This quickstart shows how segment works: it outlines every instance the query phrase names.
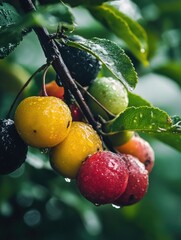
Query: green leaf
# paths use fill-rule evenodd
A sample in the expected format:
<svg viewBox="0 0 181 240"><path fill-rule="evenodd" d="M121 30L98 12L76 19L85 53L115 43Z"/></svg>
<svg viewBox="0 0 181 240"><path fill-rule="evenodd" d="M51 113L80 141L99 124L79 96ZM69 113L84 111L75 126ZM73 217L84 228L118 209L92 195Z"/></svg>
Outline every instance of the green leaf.
<svg viewBox="0 0 181 240"><path fill-rule="evenodd" d="M118 45L113 42L109 40L105 39L94 38L90 40L79 37L78 38L75 42L71 41L68 42L69 45L74 46L80 48L89 52L99 59L109 70L114 76L130 89L134 89L138 81L137 74L129 57L125 54L124 50L119 47Z"/></svg>
<svg viewBox="0 0 181 240"><path fill-rule="evenodd" d="M12 38L8 38L7 32L6 29L11 29L11 26L13 26L19 21L20 17L15 8L11 5L7 3L1 3L0 8L0 58L3 58L7 56L10 52L14 50L17 45L18 45L22 38L20 34L19 36L19 32Z"/></svg>
<svg viewBox="0 0 181 240"><path fill-rule="evenodd" d="M157 138L161 141L167 144L181 152L181 117L177 116L173 116L172 118L173 124L171 128L173 130L170 132L165 132L158 134L154 133L153 136Z"/></svg>
<svg viewBox="0 0 181 240"><path fill-rule="evenodd" d="M129 92L128 93L129 103L128 107L132 107L132 106L136 107L145 106L152 106L152 104L148 102L148 101L144 99L140 96L136 94Z"/></svg>
<svg viewBox="0 0 181 240"><path fill-rule="evenodd" d="M135 21L126 15L122 12L121 11L120 2L116 1L115 2L113 1L114 2L105 3L99 6L90 8L90 11L94 17L98 19L100 21L114 33L126 43L129 49L142 63L146 65L148 64L147 57L148 53L148 49L147 36L144 30L139 23ZM118 2L119 6L117 4Z"/></svg>
<svg viewBox="0 0 181 240"><path fill-rule="evenodd" d="M0 6L0 27L5 26L13 24L17 22L19 18L20 17L15 8L11 5L7 3L1 3Z"/></svg>
<svg viewBox="0 0 181 240"><path fill-rule="evenodd" d="M181 86L181 62L171 61L173 62L169 62L161 66L160 66L154 70L154 71L158 73L166 76L174 80L175 81Z"/></svg>
<svg viewBox="0 0 181 240"><path fill-rule="evenodd" d="M63 26L71 30L75 29L74 28L74 18L71 12L69 7L64 4L63 4L57 3L59 4L53 4L40 7L36 12L33 12L28 15L27 16L25 20L26 22L25 24L29 26L29 27L38 26L42 26L48 28L49 30L53 30L57 29L58 25Z"/></svg>
<svg viewBox="0 0 181 240"><path fill-rule="evenodd" d="M69 9L66 5L62 4L58 3L60 4L54 4L42 7L35 12L33 12L22 17L17 18L16 22L13 21L12 24L5 24L0 30L0 58L4 58L5 57L11 52L12 52L22 39L24 35L25 31L25 29L28 29L36 26L45 27L49 29L49 30L53 30L57 29L58 25L63 26L67 28L72 30L74 28L73 21L73 17Z"/></svg>
<svg viewBox="0 0 181 240"><path fill-rule="evenodd" d="M140 107L131 107L127 108L124 112L119 115L114 119L106 123L105 127L108 132L117 132L125 130L129 130L139 132L151 133L170 132L171 130L172 125L172 121L168 114L158 108L146 106L142 106Z"/></svg>
<svg viewBox="0 0 181 240"><path fill-rule="evenodd" d="M113 133L120 132L125 130L129 130L137 132L143 132L149 134L154 137L180 151L181 151L181 117L176 116L171 118L167 113L157 108L153 107L145 106L139 107L129 107L121 114L114 119L106 123L104 127L104 131L108 133Z"/></svg>

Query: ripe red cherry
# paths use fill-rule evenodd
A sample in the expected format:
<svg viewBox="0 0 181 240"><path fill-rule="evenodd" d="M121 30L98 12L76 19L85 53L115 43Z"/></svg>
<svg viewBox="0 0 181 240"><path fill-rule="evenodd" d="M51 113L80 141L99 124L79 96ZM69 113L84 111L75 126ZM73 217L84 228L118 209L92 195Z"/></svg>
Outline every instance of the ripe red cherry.
<svg viewBox="0 0 181 240"><path fill-rule="evenodd" d="M123 206L132 205L132 204L136 203L142 199L147 191L148 185L149 184L148 177L148 172L145 168L143 163L142 163L136 158L130 155L122 154L120 155L121 159L125 161L126 164L129 171L129 177L127 186L125 192L113 203L118 206Z"/></svg>
<svg viewBox="0 0 181 240"><path fill-rule="evenodd" d="M115 148L121 153L123 153L132 155L139 159L145 166L149 173L151 172L154 165L154 152L150 144L145 140L139 136L138 135L134 135L129 141L124 144L117 147Z"/></svg>
<svg viewBox="0 0 181 240"><path fill-rule="evenodd" d="M93 203L98 205L103 204L111 203L115 201L125 190L128 182L128 177L129 175L127 167L125 163L118 154L113 153L109 151L102 151L94 154L88 157L85 161L80 168L77 178L78 187L82 195L87 199Z"/></svg>
<svg viewBox="0 0 181 240"><path fill-rule="evenodd" d="M82 113L79 108L75 103L72 103L69 107L71 112L73 121L82 121L83 117Z"/></svg>

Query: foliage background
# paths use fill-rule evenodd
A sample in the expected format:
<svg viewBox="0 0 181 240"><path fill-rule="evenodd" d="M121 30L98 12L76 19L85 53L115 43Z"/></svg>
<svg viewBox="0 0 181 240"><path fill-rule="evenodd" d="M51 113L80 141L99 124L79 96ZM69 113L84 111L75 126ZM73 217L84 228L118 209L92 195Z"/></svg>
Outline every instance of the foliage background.
<svg viewBox="0 0 181 240"><path fill-rule="evenodd" d="M156 159L155 166L150 176L150 186L147 194L141 202L132 206L121 209L116 209L111 206L96 207L81 197L73 181L67 182L51 170L48 163L46 153L31 148L26 162L22 167L12 174L0 177L0 239L5 240L39 239L46 240L66 239L89 240L129 239L152 240L176 240L181 238L181 154L170 147L156 140L143 135L152 145L155 151ZM125 48L127 53L133 61L139 76L139 83L134 91L155 105L166 111L171 115L181 115L181 92L180 88L181 82L181 14L181 2L176 0L134 0L136 17L148 34L149 46L149 57L150 65L145 67ZM45 62L43 53L34 33L29 33L19 47L4 60L0 60L0 118L5 117L13 99L22 85L35 70ZM95 36L112 39L125 47L116 37L109 32L99 23L82 7L75 7L73 11L76 18L77 26L75 32L87 38ZM22 96L38 94L40 88L39 74ZM53 72L49 71L47 81L51 80L55 77ZM130 1L125 1L125 9L127 5Z"/></svg>

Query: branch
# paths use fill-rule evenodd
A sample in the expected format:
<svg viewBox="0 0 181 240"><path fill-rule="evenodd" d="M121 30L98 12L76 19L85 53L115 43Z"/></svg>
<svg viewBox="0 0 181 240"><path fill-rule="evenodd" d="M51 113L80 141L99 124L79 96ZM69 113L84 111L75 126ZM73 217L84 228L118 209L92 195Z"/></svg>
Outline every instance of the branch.
<svg viewBox="0 0 181 240"><path fill-rule="evenodd" d="M73 79L70 74L68 69L64 63L58 48L54 40L50 38L50 36L46 28L40 27L34 27L33 29L38 37L43 50L48 62L52 62L52 65L57 74L58 75L59 75L64 86L68 89L69 89L72 94L84 113L88 121L93 127L98 133L101 126L101 124L95 120L90 110L85 101L85 100ZM36 11L36 9L31 0L19 0L22 7L26 13L33 12L31 11Z"/></svg>
<svg viewBox="0 0 181 240"><path fill-rule="evenodd" d="M110 143L108 139L102 133L102 128L101 130L102 125L101 123L95 120L82 94L78 88L74 80L71 76L70 73L63 60L60 52L55 42L51 37L46 28L40 27L34 27L33 29L38 37L46 58L48 62L51 62L54 69L57 74L60 78L62 82L66 89L70 89L69 90L74 97L80 107L86 118L89 123L91 124L95 131L97 131L101 137L103 141L103 145L106 145L106 148L113 152L117 152L116 151ZM24 11L27 13L34 11L36 11L36 9L31 0L19 0L20 3Z"/></svg>

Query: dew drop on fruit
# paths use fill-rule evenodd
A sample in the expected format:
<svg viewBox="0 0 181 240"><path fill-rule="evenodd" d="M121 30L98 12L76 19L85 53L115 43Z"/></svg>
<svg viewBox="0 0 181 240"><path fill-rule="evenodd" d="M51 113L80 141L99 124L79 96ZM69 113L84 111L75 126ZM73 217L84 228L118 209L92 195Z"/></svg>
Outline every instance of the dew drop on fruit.
<svg viewBox="0 0 181 240"><path fill-rule="evenodd" d="M112 207L117 208L115 209L120 209L120 206L113 204L112 203Z"/></svg>
<svg viewBox="0 0 181 240"><path fill-rule="evenodd" d="M94 203L94 205L98 207L99 206L102 204Z"/></svg>
<svg viewBox="0 0 181 240"><path fill-rule="evenodd" d="M65 181L68 183L72 182L71 181L71 179L69 178L65 178Z"/></svg>
<svg viewBox="0 0 181 240"><path fill-rule="evenodd" d="M49 150L49 148L43 148L40 150L41 154L47 154Z"/></svg>

